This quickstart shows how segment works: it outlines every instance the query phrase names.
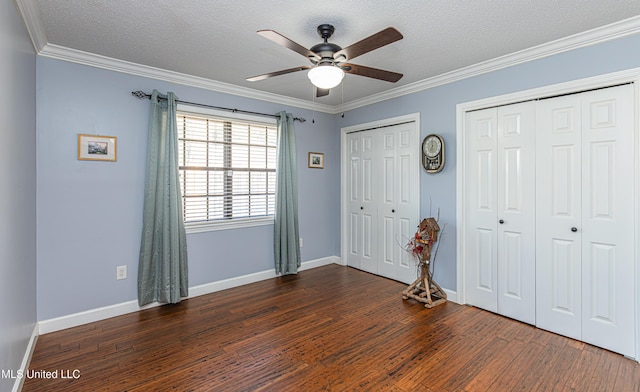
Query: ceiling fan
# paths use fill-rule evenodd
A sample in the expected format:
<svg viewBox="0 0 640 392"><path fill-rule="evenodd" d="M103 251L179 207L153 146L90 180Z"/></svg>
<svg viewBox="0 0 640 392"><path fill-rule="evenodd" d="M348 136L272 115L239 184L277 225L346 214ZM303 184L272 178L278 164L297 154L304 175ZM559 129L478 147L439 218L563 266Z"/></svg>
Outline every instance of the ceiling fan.
<svg viewBox="0 0 640 392"><path fill-rule="evenodd" d="M259 30L258 34L274 42L305 56L313 64L296 67L246 78L247 81L258 81L277 76L305 70L309 70L308 77L317 89L316 95L319 97L328 95L331 88L339 85L346 73L392 82L397 82L403 75L399 73L384 70L345 62L364 54L399 40L403 38L402 34L393 27L389 27L379 32L361 40L343 49L339 46L328 41L335 31L334 25L322 24L317 27L317 31L324 42L315 45L308 49L273 30Z"/></svg>

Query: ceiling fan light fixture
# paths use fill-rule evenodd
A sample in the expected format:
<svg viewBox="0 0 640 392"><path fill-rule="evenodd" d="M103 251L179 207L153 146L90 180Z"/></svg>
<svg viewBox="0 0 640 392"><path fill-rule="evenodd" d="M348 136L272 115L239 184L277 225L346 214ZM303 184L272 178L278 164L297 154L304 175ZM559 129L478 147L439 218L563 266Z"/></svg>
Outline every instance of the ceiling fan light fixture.
<svg viewBox="0 0 640 392"><path fill-rule="evenodd" d="M344 76L344 71L340 68L329 63L321 63L310 69L308 73L308 77L314 86L321 89L330 89L335 87L340 84Z"/></svg>

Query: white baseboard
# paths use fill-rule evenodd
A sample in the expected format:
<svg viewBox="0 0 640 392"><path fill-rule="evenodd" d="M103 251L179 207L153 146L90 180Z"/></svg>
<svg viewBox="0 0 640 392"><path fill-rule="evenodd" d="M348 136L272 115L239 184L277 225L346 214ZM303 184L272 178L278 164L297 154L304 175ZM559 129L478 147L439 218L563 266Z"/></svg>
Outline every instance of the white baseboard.
<svg viewBox="0 0 640 392"><path fill-rule="evenodd" d="M189 297L194 297L248 284L277 277L277 275L274 270L269 270L232 278L220 281L209 283L202 285L191 287L189 291ZM331 256L324 258L303 262L298 270L299 272L327 265L332 264L340 264L340 257L336 256Z"/></svg>
<svg viewBox="0 0 640 392"><path fill-rule="evenodd" d="M28 370L29 365L34 351L39 334L38 324L36 323L33 328L33 330L21 364L19 369L21 374L26 375ZM25 377L17 377L11 392L20 392L23 387Z"/></svg>
<svg viewBox="0 0 640 392"><path fill-rule="evenodd" d="M444 288L443 289L443 290L447 296L447 300L455 303L459 303L457 301L457 292Z"/></svg>
<svg viewBox="0 0 640 392"><path fill-rule="evenodd" d="M157 303L148 304L142 307L139 306L137 300L126 302L89 310L69 315L42 321L39 322L37 331L41 334L49 333L105 319L159 306L163 304ZM269 270L223 280L196 286L189 288L189 298L195 297L272 278L277 276L273 270ZM341 258L337 256L332 256L324 258L303 262L298 271L303 271L331 264L341 264Z"/></svg>

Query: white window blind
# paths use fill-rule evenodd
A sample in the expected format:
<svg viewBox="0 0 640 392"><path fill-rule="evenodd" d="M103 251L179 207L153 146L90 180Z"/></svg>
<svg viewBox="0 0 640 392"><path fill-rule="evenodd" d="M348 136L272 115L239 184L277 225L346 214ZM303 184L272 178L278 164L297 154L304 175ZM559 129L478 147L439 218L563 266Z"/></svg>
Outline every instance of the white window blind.
<svg viewBox="0 0 640 392"><path fill-rule="evenodd" d="M273 216L275 207L276 152L277 131L274 124L261 123L182 112L177 112L177 119L179 156L179 171L183 202L184 223L223 222L238 219L245 219Z"/></svg>

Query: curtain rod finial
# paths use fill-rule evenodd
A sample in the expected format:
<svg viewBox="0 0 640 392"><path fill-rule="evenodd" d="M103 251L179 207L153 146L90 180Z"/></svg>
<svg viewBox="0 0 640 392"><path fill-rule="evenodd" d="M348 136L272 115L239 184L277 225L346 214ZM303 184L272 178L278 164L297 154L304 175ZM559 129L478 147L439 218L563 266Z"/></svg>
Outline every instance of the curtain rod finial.
<svg viewBox="0 0 640 392"><path fill-rule="evenodd" d="M131 92L133 93L131 94L137 97L137 98L142 99L150 97L149 95L143 92L138 90L138 91Z"/></svg>

